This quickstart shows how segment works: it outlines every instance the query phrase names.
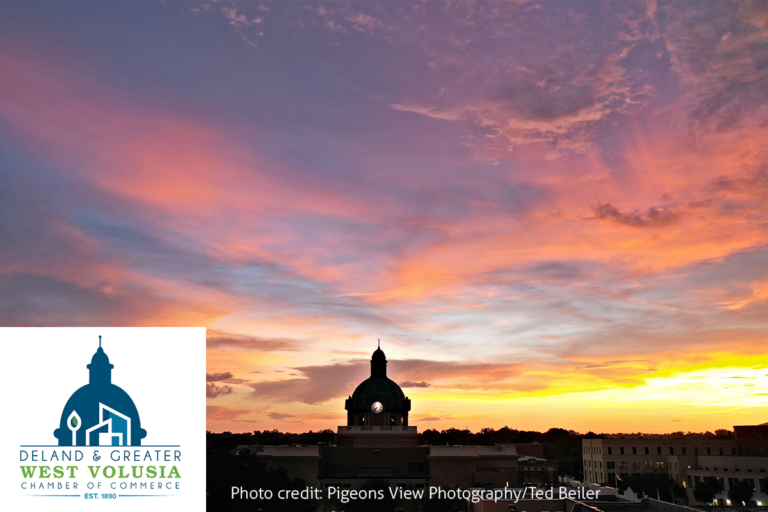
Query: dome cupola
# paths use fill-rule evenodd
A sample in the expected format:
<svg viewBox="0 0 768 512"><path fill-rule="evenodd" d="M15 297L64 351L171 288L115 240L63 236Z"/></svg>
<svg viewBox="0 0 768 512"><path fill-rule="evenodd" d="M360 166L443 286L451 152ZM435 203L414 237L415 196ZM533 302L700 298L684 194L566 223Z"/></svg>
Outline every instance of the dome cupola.
<svg viewBox="0 0 768 512"><path fill-rule="evenodd" d="M404 394L399 385L387 377L387 359L380 346L373 352L371 360L371 375L357 387L352 395L346 400L345 408L348 412L348 426L370 426L374 425L387 426L408 426L408 414L411 405L410 400Z"/></svg>
<svg viewBox="0 0 768 512"><path fill-rule="evenodd" d="M387 362L386 357L384 353L379 346L372 356L371 363L371 376L380 377L386 377L386 368Z"/></svg>

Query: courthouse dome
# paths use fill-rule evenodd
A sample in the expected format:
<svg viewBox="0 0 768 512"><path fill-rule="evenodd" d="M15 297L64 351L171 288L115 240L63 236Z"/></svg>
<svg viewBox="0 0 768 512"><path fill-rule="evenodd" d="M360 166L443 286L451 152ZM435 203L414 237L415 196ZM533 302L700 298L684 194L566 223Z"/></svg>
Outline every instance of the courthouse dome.
<svg viewBox="0 0 768 512"><path fill-rule="evenodd" d="M355 390L351 397L346 402L346 409L351 412L367 412L374 402L382 402L385 411L392 412L407 412L410 408L410 400L406 398L400 386L386 376L386 368L387 362L386 357L381 348L377 348L371 358L371 376L360 384Z"/></svg>

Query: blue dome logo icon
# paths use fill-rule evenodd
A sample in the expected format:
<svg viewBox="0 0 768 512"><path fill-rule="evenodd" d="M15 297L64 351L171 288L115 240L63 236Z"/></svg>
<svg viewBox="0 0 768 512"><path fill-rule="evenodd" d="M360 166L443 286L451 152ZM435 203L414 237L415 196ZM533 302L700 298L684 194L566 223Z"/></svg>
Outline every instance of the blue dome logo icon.
<svg viewBox="0 0 768 512"><path fill-rule="evenodd" d="M131 397L122 389L111 382L111 372L114 367L101 346L101 336L99 336L99 346L91 361L87 366L89 370L89 383L74 392L66 404L62 413L59 428L54 431L59 446L140 446L142 439L146 437L146 431L141 426L138 411Z"/></svg>

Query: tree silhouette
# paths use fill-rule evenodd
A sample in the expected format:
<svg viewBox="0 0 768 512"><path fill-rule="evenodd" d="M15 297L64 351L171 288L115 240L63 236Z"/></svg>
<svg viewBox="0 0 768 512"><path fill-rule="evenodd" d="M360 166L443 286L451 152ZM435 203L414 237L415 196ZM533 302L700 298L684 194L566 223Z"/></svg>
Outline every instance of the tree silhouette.
<svg viewBox="0 0 768 512"><path fill-rule="evenodd" d="M642 492L654 498L658 495L662 501L670 502L674 502L674 498L679 497L679 485L666 473L659 471L655 471L651 473L644 473L622 477L622 481L619 482L619 488L623 491L630 487L636 492Z"/></svg>
<svg viewBox="0 0 768 512"><path fill-rule="evenodd" d="M714 501L716 495L724 490L723 482L720 479L712 477L707 477L695 486L693 494L696 501L702 503L710 503Z"/></svg>
<svg viewBox="0 0 768 512"><path fill-rule="evenodd" d="M754 490L753 484L743 480L741 480L732 485L729 491L728 496L734 504L738 503L739 504L745 505L752 499Z"/></svg>

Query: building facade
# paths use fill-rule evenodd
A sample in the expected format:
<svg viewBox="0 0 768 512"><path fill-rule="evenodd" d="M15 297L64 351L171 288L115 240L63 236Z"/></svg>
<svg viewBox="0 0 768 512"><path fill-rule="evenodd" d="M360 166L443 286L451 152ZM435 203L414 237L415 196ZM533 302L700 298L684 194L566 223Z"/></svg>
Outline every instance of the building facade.
<svg viewBox="0 0 768 512"><path fill-rule="evenodd" d="M731 487L738 481L747 481L754 489L753 503L768 504L767 474L768 466L768 424L750 426L734 426L734 437L720 437L705 439L679 439L647 437L633 438L582 439L583 474L585 482L615 484L617 478L644 473L663 472L687 489L688 503L694 503L693 490L696 484L709 477L719 478L725 490L716 497L718 504L725 505L730 504L727 496Z"/></svg>

